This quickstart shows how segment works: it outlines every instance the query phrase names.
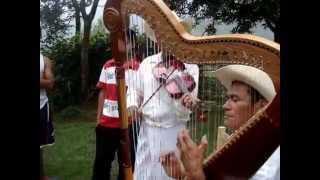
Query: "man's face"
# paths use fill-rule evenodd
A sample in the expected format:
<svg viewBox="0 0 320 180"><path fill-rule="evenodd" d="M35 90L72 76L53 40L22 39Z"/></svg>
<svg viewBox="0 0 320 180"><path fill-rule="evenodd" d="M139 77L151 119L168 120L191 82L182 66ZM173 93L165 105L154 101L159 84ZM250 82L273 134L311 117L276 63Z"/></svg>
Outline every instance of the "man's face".
<svg viewBox="0 0 320 180"><path fill-rule="evenodd" d="M243 83L239 82L233 82L231 88L227 93L227 100L223 106L224 112L224 124L229 128L236 130L250 118L254 113L254 109L252 105L251 104L251 98L249 92L249 86Z"/></svg>

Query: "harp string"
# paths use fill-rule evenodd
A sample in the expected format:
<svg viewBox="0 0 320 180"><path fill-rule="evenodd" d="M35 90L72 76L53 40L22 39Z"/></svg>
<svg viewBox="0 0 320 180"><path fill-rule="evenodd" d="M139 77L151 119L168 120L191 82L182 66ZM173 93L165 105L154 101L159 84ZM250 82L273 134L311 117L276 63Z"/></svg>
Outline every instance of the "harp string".
<svg viewBox="0 0 320 180"><path fill-rule="evenodd" d="M212 47L217 47L217 51L211 51L215 54L217 53L220 57L220 61L227 64L212 65L206 64L200 64L207 67L203 68L201 72L202 76L199 76L199 87L199 91L198 95L203 98L201 99L205 105L200 107L207 113L208 122L199 124L197 112L191 114L191 119L188 123L188 127L190 130L192 138L195 142L199 142L202 135L207 134L208 139L209 143L209 150L211 147L212 150L207 151L207 154L214 150L217 144L216 139L216 134L218 126L223 124L223 115L224 115L222 106L225 102L225 98L223 98L223 93L220 97L221 90L220 85L218 87L218 82L214 81L214 77L208 77L208 75L203 76L205 72L214 70L221 66L228 64L233 63L238 63L234 61L243 57L229 60L224 57L220 56L222 50L217 46L214 43ZM262 47L253 47L257 45L254 45L250 40L246 40L246 36L242 41L242 36L239 36L240 41L236 37L234 42L239 44L239 50L238 47L228 43L226 43L224 47L227 51L234 48L235 52L238 53L245 49L247 49L242 51L248 54L252 52L255 55L263 55L266 60L266 72L273 73L275 74L275 81L278 81L277 76L278 74L277 69L272 69L273 65L272 61L279 59L274 56L280 56L273 49L277 49L277 46L272 45L272 43L265 42L261 41ZM160 51L165 52L163 51L169 52L164 55L164 59L168 59L168 58L172 53L167 49L163 50L163 45L161 39L157 44L144 36L144 46L147 46L145 53L142 54L142 59L151 55L155 54ZM161 1L153 1L152 0L153 4L147 4L152 1L142 1L145 5L140 6L143 16L150 17L153 15L160 15L156 13L150 13L156 11L144 11L143 7L144 8L154 8L153 6L158 4ZM131 50L130 51L127 56L127 60L132 59L132 57L136 55L135 51ZM161 104L161 92L159 92L155 98L159 98L157 102ZM219 58L209 56L216 62L219 61ZM150 110L153 117L155 115L156 109L152 109L154 110ZM154 135L150 141L156 141L158 140ZM159 18L159 22L163 24L167 23ZM168 33L167 36L174 38L173 34ZM183 54L183 58L190 54L187 52ZM127 39L130 41L132 38L129 33ZM156 131L160 133L157 135L161 137L162 131ZM207 57L203 56L206 61L210 61ZM209 46L203 47L208 49L210 44L203 44ZM133 49L137 48L133 42ZM157 84L151 84L152 88ZM228 132L234 132L227 128ZM163 11L165 8L159 6ZM240 60L243 62L247 62L247 60ZM135 6L128 6L128 9ZM236 122L237 125L240 125L240 122ZM172 19L169 18L170 22L173 22ZM143 24L140 29L144 29ZM138 85L133 83L133 86L138 86ZM137 134L139 132L133 132L133 134ZM164 144L160 144L161 149ZM130 21L136 21L134 20L130 18ZM265 49L270 47L268 46L272 47L271 49ZM251 65L255 64L250 62L249 64ZM123 1L124 3L128 3L127 1ZM258 41L258 46L260 46L260 43ZM175 48L172 52L176 52ZM248 109L248 111L252 111L252 109ZM277 63L276 61L275 68L276 68ZM136 119L137 117L135 114L134 116ZM136 9L130 11L136 11ZM227 35L226 38L230 38ZM191 59L192 57L186 57ZM147 176L147 173L143 177ZM131 1L136 1L134 0L128 0ZM146 139L149 141L151 139ZM189 60L186 62L190 62ZM136 150L136 146L134 149ZM259 39L256 40L260 41ZM206 63L208 62L201 62ZM262 67L263 69L263 62Z"/></svg>
<svg viewBox="0 0 320 180"><path fill-rule="evenodd" d="M125 24L126 33L125 34L125 39L126 43L129 47L126 48L126 60L125 64L127 64L132 67L133 67L138 59L139 62L139 58L137 54L137 53L139 49L137 49L137 35L135 31L135 26L136 22L133 16L129 16L129 23L126 23ZM131 148L129 149L135 153L137 150L137 141L138 131L140 126L140 122L139 118L137 114L133 114L131 118L131 126L128 126L131 128L129 132L131 132ZM136 73L130 73L129 75L129 71L134 72L135 71L134 67L132 71L131 71L129 67L126 73L126 79L128 87L129 92L129 88L133 88L137 87L138 84L137 77ZM132 166L134 167L134 162L130 162L133 164ZM135 154L131 154L132 157ZM133 98L138 98L134 96ZM126 27L127 24L128 24L128 27Z"/></svg>
<svg viewBox="0 0 320 180"><path fill-rule="evenodd" d="M214 152L217 146L217 137L218 127L224 124L223 121L223 105L225 102L225 93L221 85L212 75L212 70L213 71L227 64L199 64L198 91L198 97L202 103L200 111L191 113L189 122L187 123L187 127L190 131L191 137L195 142L199 142L202 136L206 134L209 144L206 154L207 156L213 152ZM132 61L137 55L137 51L142 60L152 55L162 52L162 57L166 62L170 63L171 59L170 57L175 55L168 49L165 49L163 45L166 42L161 41L161 36L157 43L148 38L145 34L145 26L142 18L135 16L130 16L130 27L126 27L126 29L133 28L136 32L136 38L133 38L131 31L126 37L126 41L130 42L132 48L127 48L127 60ZM131 126L134 139L133 138L134 150L136 153L139 133L139 130L137 126ZM137 75L130 78L133 79L132 86L135 87L140 85L139 79ZM160 106L161 100L162 92L158 92L155 96L156 101ZM199 122L199 114L204 113L207 119L207 122ZM156 136L161 136L163 132L162 132L161 128L157 135L152 137L152 141L157 142ZM158 85L154 83L154 81L151 85L154 90ZM156 114L157 109L152 109L152 116ZM138 120L138 126L141 127L141 120ZM160 150L162 147L164 144L159 144ZM151 151L151 149L145 149L142 151ZM133 118L138 119L137 113ZM186 57L185 52L182 57ZM173 169L171 173L175 173ZM220 60L223 62L224 58ZM176 136L171 138L177 138Z"/></svg>
<svg viewBox="0 0 320 180"><path fill-rule="evenodd" d="M137 139L135 137L137 137L138 135L138 129L137 125L139 126L138 124L140 119L139 119L137 114L135 114L134 117L137 122L132 122L132 127L131 125L132 131L132 135L134 138L132 138L133 140L134 148L134 152L136 152L137 146L136 148L137 143ZM135 38L132 39L133 53L134 58L137 59L137 51L136 47L137 43L137 35L135 31L136 21L134 21L135 16L130 16L133 22L133 26L132 28L134 32L131 31L130 30L130 34L131 36L131 32L134 33L135 33ZM134 77L131 77L134 79L133 84L134 82L134 87L136 87L138 82L137 83L137 78L135 73ZM136 96L135 98L137 98Z"/></svg>

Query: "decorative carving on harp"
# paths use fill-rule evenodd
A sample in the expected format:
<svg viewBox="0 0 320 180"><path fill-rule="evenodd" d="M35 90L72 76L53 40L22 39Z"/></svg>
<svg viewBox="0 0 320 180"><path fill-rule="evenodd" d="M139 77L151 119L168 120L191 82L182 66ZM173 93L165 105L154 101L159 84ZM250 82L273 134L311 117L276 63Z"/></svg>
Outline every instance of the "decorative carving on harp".
<svg viewBox="0 0 320 180"><path fill-rule="evenodd" d="M107 0L104 11L104 22L111 34L112 46L112 54L116 62L119 105L119 113L122 124L122 150L123 166L127 179L132 179L132 173L129 150L128 123L125 76L123 65L129 58L125 42L129 39L126 33L129 28L144 32L145 22L154 32L157 42L152 44L148 38L144 44L148 50L142 53L143 58L159 52L166 52L177 59L185 63L198 65L200 70L198 86L198 97L201 101L202 113L206 114L206 123L201 124L198 120L197 112L192 114L188 126L195 141L205 133L209 138L209 149L206 159L202 165L207 179L225 179L230 178L247 179L253 175L279 145L280 125L280 45L260 37L244 34L233 34L198 37L188 33L169 8L160 0ZM223 116L222 109L225 93L223 88L212 74L212 71L229 64L239 64L256 67L267 73L272 80L276 93L276 97L253 116L230 136L224 143L220 141L225 136L224 132L218 133L219 126L223 125ZM143 18L143 23L131 24ZM149 49L154 49L150 54Z"/></svg>

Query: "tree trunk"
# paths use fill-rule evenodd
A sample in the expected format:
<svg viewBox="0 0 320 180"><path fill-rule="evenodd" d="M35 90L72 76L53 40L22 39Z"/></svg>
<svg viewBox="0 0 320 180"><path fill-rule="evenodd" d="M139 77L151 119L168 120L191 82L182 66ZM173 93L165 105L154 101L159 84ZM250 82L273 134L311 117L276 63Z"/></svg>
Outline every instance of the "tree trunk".
<svg viewBox="0 0 320 180"><path fill-rule="evenodd" d="M84 32L82 41L81 56L81 104L83 104L87 101L88 93L88 85L89 67L89 58L88 60L90 43L89 39L90 37L91 23L84 21Z"/></svg>
<svg viewBox="0 0 320 180"><path fill-rule="evenodd" d="M72 4L74 8L75 12L75 25L76 23L75 32L76 36L78 34L80 34L81 28L81 12L78 2L76 0L72 0Z"/></svg>
<svg viewBox="0 0 320 180"><path fill-rule="evenodd" d="M80 11L82 16L84 26L82 43L81 52L81 98L80 96L81 103L79 104L83 105L87 102L88 98L89 72L89 62L88 55L89 57L90 37L91 25L95 15L99 0L94 0L91 10L89 14L86 13L86 7L92 3L92 1L89 1L81 0L79 6ZM85 4L88 3L90 4Z"/></svg>
<svg viewBox="0 0 320 180"><path fill-rule="evenodd" d="M77 8L76 7L75 15L75 19L76 23L75 32L76 36L78 34L79 36L81 29L81 19L79 18L81 18L80 14L80 10Z"/></svg>
<svg viewBox="0 0 320 180"><path fill-rule="evenodd" d="M280 43L280 23L277 23L275 28L274 35L274 41L278 43Z"/></svg>

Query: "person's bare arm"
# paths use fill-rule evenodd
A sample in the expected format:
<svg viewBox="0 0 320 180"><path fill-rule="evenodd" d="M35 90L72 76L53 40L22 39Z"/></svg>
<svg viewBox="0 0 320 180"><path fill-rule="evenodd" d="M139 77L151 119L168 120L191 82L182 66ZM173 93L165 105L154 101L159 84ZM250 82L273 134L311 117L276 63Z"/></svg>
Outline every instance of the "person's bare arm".
<svg viewBox="0 0 320 180"><path fill-rule="evenodd" d="M206 179L204 174L202 165L204 158L204 153L206 149L208 143L206 137L202 137L200 144L198 145L195 144L190 137L189 132L185 129L184 129L179 132L177 145L180 151L181 155L180 154L181 160L185 169L186 175L188 180L204 180Z"/></svg>
<svg viewBox="0 0 320 180"><path fill-rule="evenodd" d="M104 89L100 89L100 91L98 97L98 103L97 114L96 118L97 122L98 125L101 115L102 115L104 100L105 91Z"/></svg>
<svg viewBox="0 0 320 180"><path fill-rule="evenodd" d="M48 89L52 89L54 85L54 76L52 68L51 60L46 57L44 57L44 73L43 78L40 78L40 88Z"/></svg>

